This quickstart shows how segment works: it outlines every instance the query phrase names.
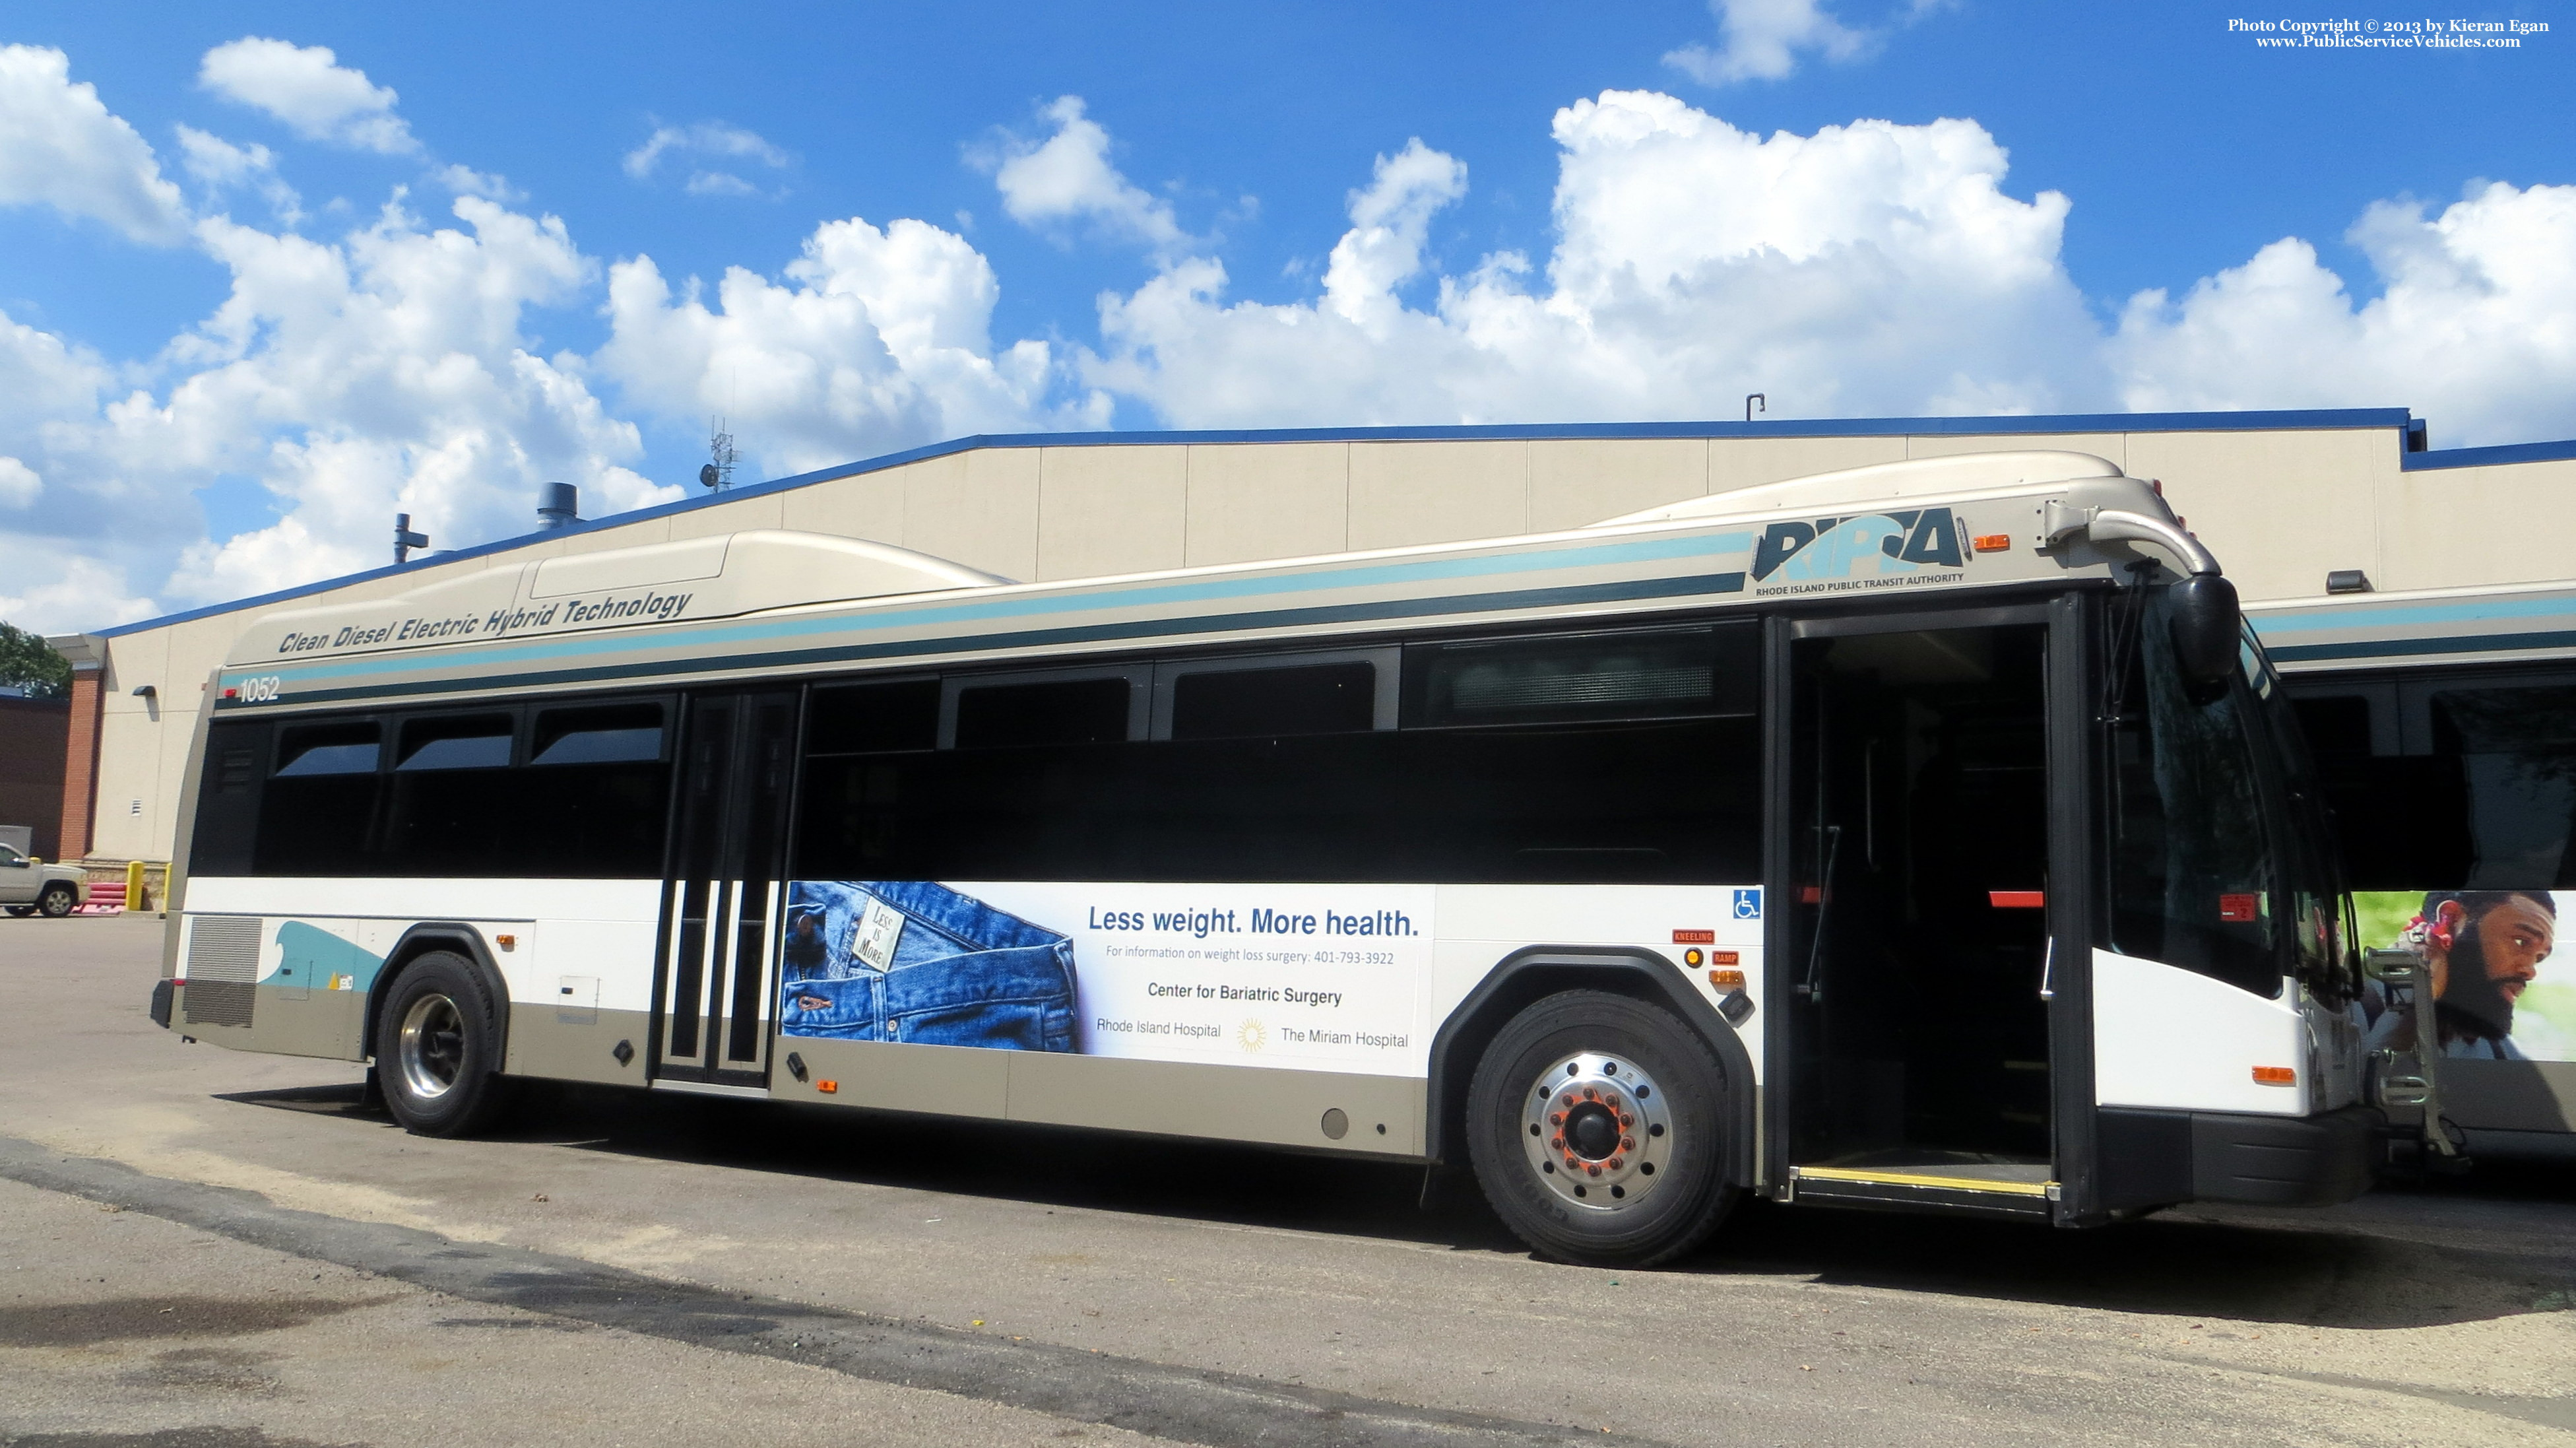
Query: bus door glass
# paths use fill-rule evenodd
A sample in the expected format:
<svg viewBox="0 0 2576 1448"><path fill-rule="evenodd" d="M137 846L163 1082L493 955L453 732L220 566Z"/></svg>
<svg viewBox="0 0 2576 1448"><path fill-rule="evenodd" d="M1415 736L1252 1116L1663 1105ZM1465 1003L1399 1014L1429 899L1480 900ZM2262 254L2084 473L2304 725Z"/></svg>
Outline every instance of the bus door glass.
<svg viewBox="0 0 2576 1448"><path fill-rule="evenodd" d="M1801 1189L1896 1179L2043 1198L2052 1172L2050 1031L2046 999L2049 843L2047 626L2034 608L2029 621L1966 627L1890 627L1883 621L1814 621L1790 626L1786 862L1773 878L1791 908L1785 943L1788 1066L1787 1151Z"/></svg>
<svg viewBox="0 0 2576 1448"><path fill-rule="evenodd" d="M797 710L797 694L781 692L694 696L684 728L681 793L663 900L658 1000L662 1024L655 1075L672 1079L758 1086L765 1082L776 950Z"/></svg>

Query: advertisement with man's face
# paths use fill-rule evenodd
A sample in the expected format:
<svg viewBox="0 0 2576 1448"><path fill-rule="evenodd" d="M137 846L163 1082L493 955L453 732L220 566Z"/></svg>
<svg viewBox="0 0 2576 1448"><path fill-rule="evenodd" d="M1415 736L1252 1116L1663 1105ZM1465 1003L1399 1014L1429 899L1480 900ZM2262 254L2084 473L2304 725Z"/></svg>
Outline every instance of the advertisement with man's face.
<svg viewBox="0 0 2576 1448"><path fill-rule="evenodd" d="M2356 892L2361 942L2368 947L2406 949L2428 964L2440 1046L2446 1057L2497 1060L2576 1061L2576 977L2551 969L2559 918L2576 893L2539 890L2455 890L2423 892ZM2384 994L2373 985L2357 1006L2370 1048L2414 1050L2419 1032L2411 1008L2390 1009Z"/></svg>

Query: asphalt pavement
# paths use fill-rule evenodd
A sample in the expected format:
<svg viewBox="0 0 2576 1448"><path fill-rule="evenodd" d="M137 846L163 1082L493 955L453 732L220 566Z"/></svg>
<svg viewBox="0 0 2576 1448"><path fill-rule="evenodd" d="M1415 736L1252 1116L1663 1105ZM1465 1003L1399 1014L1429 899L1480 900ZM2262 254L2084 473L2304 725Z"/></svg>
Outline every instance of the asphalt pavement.
<svg viewBox="0 0 2576 1448"><path fill-rule="evenodd" d="M1653 1273L1602 1272L1534 1261L1466 1191L1422 1210L1418 1170L1229 1147L582 1088L538 1088L516 1124L482 1141L414 1139L359 1103L356 1066L187 1046L143 1017L160 941L150 918L0 921L0 1445L611 1444L1172 1441L1217 1445L1462 1444L2539 1444L2576 1440L2576 1166L2488 1160L2468 1179L2384 1190L2322 1213L2189 1208L2101 1232L1748 1205L1698 1257Z"/></svg>

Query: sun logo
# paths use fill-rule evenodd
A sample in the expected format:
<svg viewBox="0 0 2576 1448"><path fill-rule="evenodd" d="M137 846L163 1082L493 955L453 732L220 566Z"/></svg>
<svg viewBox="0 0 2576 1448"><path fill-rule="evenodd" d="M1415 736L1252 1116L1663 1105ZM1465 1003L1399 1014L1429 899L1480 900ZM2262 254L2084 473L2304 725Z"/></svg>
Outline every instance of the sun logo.
<svg viewBox="0 0 2576 1448"><path fill-rule="evenodd" d="M1246 1052L1260 1052L1266 1044L1267 1031L1262 1022L1256 1019L1247 1019L1238 1027L1237 1036L1239 1044Z"/></svg>

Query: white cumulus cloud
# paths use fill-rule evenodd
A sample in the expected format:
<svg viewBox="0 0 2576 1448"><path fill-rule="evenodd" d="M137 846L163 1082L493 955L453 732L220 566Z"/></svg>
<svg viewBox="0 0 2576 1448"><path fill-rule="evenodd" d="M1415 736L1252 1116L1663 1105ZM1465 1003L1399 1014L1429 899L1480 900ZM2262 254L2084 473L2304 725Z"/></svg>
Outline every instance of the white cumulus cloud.
<svg viewBox="0 0 2576 1448"><path fill-rule="evenodd" d="M199 84L230 100L266 112L305 138L389 154L416 152L418 144L394 109L399 97L392 88L374 85L360 69L338 65L335 51L325 46L298 47L281 39L246 37L211 48L200 60Z"/></svg>
<svg viewBox="0 0 2576 1448"><path fill-rule="evenodd" d="M1710 7L1719 23L1720 42L1715 48L1695 43L1665 54L1664 63L1706 85L1724 85L1746 80L1778 80L1795 72L1801 52L1814 52L1831 61L1851 60L1869 52L1878 41L1874 33L1845 26L1817 0L1710 0Z"/></svg>
<svg viewBox="0 0 2576 1448"><path fill-rule="evenodd" d="M1052 408L1046 398L1057 371L1047 342L1026 339L996 351L989 324L1000 287L987 260L957 235L918 220L896 220L882 229L852 217L818 226L778 282L737 266L722 276L712 308L694 277L676 295L649 256L618 263L609 274L609 311L614 333L596 360L629 398L673 420L723 413L767 472L790 473L978 431L1106 424L1107 399L1087 398Z"/></svg>
<svg viewBox="0 0 2576 1448"><path fill-rule="evenodd" d="M711 163L736 164L747 162L775 170L787 167L793 160L786 152L750 130L719 121L702 121L683 126L658 125L645 142L625 155L621 166L628 176L639 181L652 179L668 159L688 162L684 189L693 195L760 195L762 189L735 172Z"/></svg>
<svg viewBox="0 0 2576 1448"><path fill-rule="evenodd" d="M1053 134L1037 141L1007 133L998 148L974 151L970 158L993 174L1006 213L1034 228L1085 222L1113 236L1141 241L1158 250L1177 248L1190 240L1177 223L1172 206L1131 183L1109 160L1110 134L1088 115L1082 97L1067 95L1042 108L1039 115L1056 126Z"/></svg>
<svg viewBox="0 0 2576 1448"><path fill-rule="evenodd" d="M1418 142L1379 162L1373 184L1351 195L1352 226L1335 249L1322 296L1308 304L1228 303L1221 263L1193 258L1101 308L1105 354L1086 362L1094 384L1146 400L1177 426L1724 417L1756 389L1808 416L1881 412L2026 411L2098 400L2108 389L2095 330L2058 258L2067 198L2049 191L2023 201L2004 192L2005 151L1974 122L1947 120L1913 127L1876 120L1759 138L1662 94L1613 91L1558 111L1557 245L1542 264L1509 252L1427 278L1433 300L1407 306L1398 289L1424 272L1428 217L1464 193L1464 167Z"/></svg>
<svg viewBox="0 0 2576 1448"><path fill-rule="evenodd" d="M292 226L303 219L299 195L278 173L275 154L268 147L255 143L239 145L181 123L176 127L184 170L215 197L235 188L256 189L282 223Z"/></svg>
<svg viewBox="0 0 2576 1448"><path fill-rule="evenodd" d="M2513 187L2494 181L2429 217L2418 202L2385 201L2371 206L2346 237L2369 259L2381 290L2361 302L2303 239L2285 238L2260 249L2247 263L2196 283L2178 303L2158 289L2130 299L2114 345L2123 404L2140 409L2406 405L2433 419L2445 443L2484 444L2576 435L2576 185Z"/></svg>
<svg viewBox="0 0 2576 1448"><path fill-rule="evenodd" d="M1427 147L1416 137L1394 157L1377 157L1371 186L1350 193L1347 211L1354 225L1333 247L1324 280L1325 305L1345 320L1383 335L1401 309L1395 297L1396 288L1422 271L1432 215L1467 194L1467 168L1451 156Z"/></svg>
<svg viewBox="0 0 2576 1448"><path fill-rule="evenodd" d="M0 456L0 508L23 508L33 503L42 489L42 478L16 457Z"/></svg>
<svg viewBox="0 0 2576 1448"><path fill-rule="evenodd" d="M177 244L187 237L188 214L178 187L163 176L155 153L131 125L108 110L92 84L71 82L68 55L57 49L23 45L0 46L0 205L46 205L66 216L100 221L140 243Z"/></svg>
<svg viewBox="0 0 2576 1448"><path fill-rule="evenodd" d="M42 205L143 238L189 241L231 279L225 299L146 358L108 359L72 339L0 313L0 618L46 630L82 629L380 565L395 511L449 548L527 532L539 482L578 483L589 517L682 495L639 476L642 419L695 427L723 413L762 472L793 472L965 434L1106 426L1116 409L1181 427L1728 418L1756 390L1783 416L2366 405L2413 406L2447 446L2576 435L2576 185L2477 183L2450 205L2374 204L2348 232L2370 275L2338 276L2306 241L2283 237L2221 273L2133 297L2110 328L2090 313L2061 259L2067 197L2009 191L2006 149L1974 120L1880 121L1759 136L1665 94L1614 90L1557 111L1553 230L1543 247L1460 256L1446 221L1470 192L1466 161L1418 138L1381 156L1345 198L1348 227L1289 302L1236 299L1217 247L1112 166L1113 138L1070 97L1045 109L1053 129L981 157L1010 214L1033 227L1095 228L1150 251L1153 278L1100 300L1096 346L994 336L1002 278L964 235L917 219L822 221L784 267L669 279L646 255L606 263L496 177L453 166L438 174L443 208L405 196L336 235L296 235L274 153L183 127L173 153L208 215L192 222L151 148L50 50L8 46L0 57L0 203ZM758 136L660 126L628 164L647 180L775 171ZM610 338L589 357L548 347L547 315L602 306ZM273 217L251 224L220 213L243 190L271 195ZM323 125L392 119L391 94Z"/></svg>
<svg viewBox="0 0 2576 1448"><path fill-rule="evenodd" d="M539 355L528 313L578 301L596 285L596 269L558 222L468 195L453 202L453 224L432 225L397 204L335 241L272 232L218 218L199 223L199 246L232 275L229 296L209 315L171 340L137 387L58 338L19 324L0 325L0 450L42 477L37 505L14 514L6 536L12 605L44 627L94 627L128 607L165 608L232 598L386 563L391 514L404 511L442 547L530 532L538 483L575 482L590 513L617 511L680 496L635 474L641 438L590 392L581 357ZM264 518L224 539L209 535L196 494L217 483L263 501Z"/></svg>

